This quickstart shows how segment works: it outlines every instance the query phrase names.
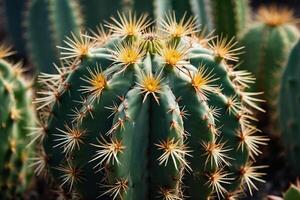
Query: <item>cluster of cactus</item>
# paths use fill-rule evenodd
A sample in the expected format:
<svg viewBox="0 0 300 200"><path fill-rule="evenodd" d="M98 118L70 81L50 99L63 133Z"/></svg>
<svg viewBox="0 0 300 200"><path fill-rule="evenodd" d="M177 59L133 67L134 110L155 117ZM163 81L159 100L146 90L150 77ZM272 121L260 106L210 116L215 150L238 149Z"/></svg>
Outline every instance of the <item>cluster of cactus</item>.
<svg viewBox="0 0 300 200"><path fill-rule="evenodd" d="M298 41L291 52L287 66L285 70L282 78L280 94L279 103L279 115L282 132L282 138L285 143L286 151L290 163L297 174L300 175L300 170L299 166L300 160L299 156L300 154L300 108L300 72L300 42Z"/></svg>
<svg viewBox="0 0 300 200"><path fill-rule="evenodd" d="M24 1L20 1L4 0L4 10L6 14L7 28L15 43L18 50L24 54L25 45L27 47L29 56L31 61L40 71L49 73L53 69L48 67L54 62L59 62L59 56L56 46L61 46L65 36L70 36L70 32L77 33L83 27L87 27L96 30L99 21L107 20L118 11L127 11L130 9L139 14L145 12L159 20L163 19L167 11L175 10L179 16L184 14L197 16L197 23L208 28L208 30L215 30L217 34L223 33L231 37L235 36L243 30L247 23L249 12L248 0L233 1L235 0L224 1L212 0L213 1L201 0L156 0L152 1L146 0L74 0L30 0L26 6ZM24 31L22 31L21 19L23 15L22 12L26 13L25 27L25 40L21 35ZM223 15L226 10L227 15Z"/></svg>
<svg viewBox="0 0 300 200"><path fill-rule="evenodd" d="M296 20L293 16L293 12L285 8L281 8L274 6L269 7L262 7L258 12L258 21L251 26L244 34L241 39L241 44L245 46L245 53L240 56L241 61L244 63L240 66L256 75L257 80L254 89L264 92L264 98L267 102L269 114L271 116L272 126L276 125L278 117L278 111L277 111L281 77L290 53L291 49L298 39L300 34L295 24ZM275 127L273 131L275 131Z"/></svg>
<svg viewBox="0 0 300 200"><path fill-rule="evenodd" d="M40 127L36 133L37 145L41 145L33 163L38 174L50 175L59 186L60 195L65 197L89 199L103 198L114 199L157 199L176 200L188 198L197 199L225 198L232 199L248 190L252 194L253 188L257 190L254 181L263 182L261 177L264 173L258 171L265 166L253 166L255 156L260 154L260 145L265 145L267 140L253 124L253 109L262 110L257 104L261 100L255 96L261 94L244 91L255 81L249 72L236 70L232 63L237 61L240 48L236 47L236 42L221 37L207 38L200 32L195 18L183 18L178 22L174 13L170 13L159 25L153 25L144 14L139 18L131 13L121 15L105 25L109 30L103 30L97 35L90 36L85 32L67 38L61 50L62 67L56 67L58 74L41 74L39 80L43 85L36 102L40 118Z"/></svg>
<svg viewBox="0 0 300 200"><path fill-rule="evenodd" d="M31 148L25 148L30 140L28 136L31 132L28 127L33 127L35 122L34 110L31 104L32 102L31 97L30 83L21 77L23 70L21 67L21 63L13 64L9 62L4 58L12 54L9 47L3 44L0 48L0 97L1 101L0 108L0 169L0 199L12 199L17 198L17 195L23 195L24 192L29 185L32 173L28 169L29 160L28 159L32 151Z"/></svg>

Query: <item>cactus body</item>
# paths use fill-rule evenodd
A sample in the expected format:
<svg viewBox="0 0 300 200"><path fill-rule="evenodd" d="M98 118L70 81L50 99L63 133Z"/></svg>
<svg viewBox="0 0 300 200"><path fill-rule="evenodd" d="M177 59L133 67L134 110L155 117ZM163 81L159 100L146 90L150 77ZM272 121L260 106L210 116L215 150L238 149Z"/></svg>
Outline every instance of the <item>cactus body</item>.
<svg viewBox="0 0 300 200"><path fill-rule="evenodd" d="M1 199L10 199L18 197L17 195L23 195L24 191L28 188L30 181L31 174L28 170L28 157L30 156L31 150L25 148L29 140L28 134L30 133L29 127L33 127L34 123L34 111L31 105L31 100L32 96L28 87L29 84L21 77L21 69L19 64L13 65L2 58L7 54L8 55L10 51L6 51L5 46L1 46L0 72L0 97L1 101L0 110L0 134L1 132L0 141L1 145L0 154L0 182L1 190L0 195Z"/></svg>
<svg viewBox="0 0 300 200"><path fill-rule="evenodd" d="M7 33L7 35L14 45L14 48L17 50L18 54L24 57L26 56L25 39L23 33L23 28L24 28L22 23L23 21L23 16L25 8L26 1L20 0L4 0L0 6L2 16L4 20L5 26L5 30Z"/></svg>
<svg viewBox="0 0 300 200"><path fill-rule="evenodd" d="M195 21L186 19L180 23L176 22L176 16L169 16L170 21L164 21L160 33L143 31L149 26L145 17L137 19L131 14L121 16L120 23L115 21L107 24L112 34L104 34L95 41L88 37L82 35L75 39L77 45L72 49L63 49L62 58L72 64L59 69L59 75L42 75L40 81L46 85L36 102L41 113L44 113L41 138L44 153L39 157L45 172L50 173L65 194L86 199L95 199L99 197L113 199L183 199L187 196L197 199L205 199L214 196L220 199L235 196L241 187L255 179L261 181L260 177L262 173L255 171L259 168L251 166L252 158L260 152L258 145L266 140L263 136L255 134L256 128L251 125L251 107L259 109L254 102L258 99L251 93L245 93L244 88L248 81L248 73L243 71L235 71L227 64L227 60L236 60L235 49L228 49L226 41L218 40L208 46L207 39L200 40L190 35L198 31ZM68 52L73 52L73 58L63 56Z"/></svg>
<svg viewBox="0 0 300 200"><path fill-rule="evenodd" d="M275 7L268 8L261 8L259 16L260 21L255 24L246 31L241 40L241 42L245 47L245 53L241 55L242 67L256 75L257 81L254 88L257 90L264 92L264 97L267 101L272 116L278 115L276 112L276 108L278 100L281 76L285 66L291 49L293 45L297 40L299 36L299 32L293 23L293 19L291 11L285 10L281 10Z"/></svg>
<svg viewBox="0 0 300 200"><path fill-rule="evenodd" d="M61 45L65 37L70 35L71 32L75 34L79 33L80 27L82 23L80 12L76 3L76 1L62 0L34 0L29 3L26 20L27 34L26 32L27 44L28 48L31 59L34 64L40 71L45 72L51 72L51 68L47 67L55 62L59 61L58 53L56 47L57 45Z"/></svg>
<svg viewBox="0 0 300 200"><path fill-rule="evenodd" d="M299 98L300 84L299 80L300 68L300 58L299 60L300 52L300 43L298 42L293 49L290 55L288 63L283 75L281 85L279 104L280 124L281 124L282 136L283 141L285 141L285 146L287 150L287 156L291 165L292 165L298 176L300 173L299 166L299 162L300 144L299 146L300 136L299 132L300 128L300 118L299 111L300 105Z"/></svg>

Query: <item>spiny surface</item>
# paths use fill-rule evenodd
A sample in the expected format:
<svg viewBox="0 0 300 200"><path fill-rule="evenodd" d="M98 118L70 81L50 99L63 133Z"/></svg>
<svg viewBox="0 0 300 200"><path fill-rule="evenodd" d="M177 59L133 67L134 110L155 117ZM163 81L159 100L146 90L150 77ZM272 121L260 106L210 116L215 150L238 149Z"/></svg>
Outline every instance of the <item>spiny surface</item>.
<svg viewBox="0 0 300 200"><path fill-rule="evenodd" d="M29 186L32 173L28 169L28 158L33 150L30 148L25 149L29 140L28 134L32 131L27 129L34 126L35 121L34 114L34 110L31 104L32 100L30 85L22 76L24 70L21 63L12 64L5 58L14 54L8 46L3 43L0 47L0 97L1 101L0 108L0 168L0 199L8 199L21 198L25 191Z"/></svg>
<svg viewBox="0 0 300 200"><path fill-rule="evenodd" d="M66 46L61 48L63 66L57 68L58 74L41 74L40 81L44 85L36 101L41 118L41 131L37 135L37 142L41 144L42 153L38 154L35 165L39 174L50 174L58 184L60 193L87 199L155 199L175 200L188 198L199 199L216 198L220 199L238 196L242 191L256 189L254 182L263 182L261 177L264 173L257 171L262 167L253 166L253 158L260 153L259 145L265 145L267 140L253 125L252 109L262 110L256 104L260 99L256 97L259 93L253 93L244 91L253 81L253 77L247 71L238 71L226 61L236 61L240 50L235 48L236 42L220 37L208 44L209 38L204 38L193 18L176 21L176 17L171 13L161 25L156 27L144 16L138 17L131 13L121 15L105 25L109 30L100 29L100 34L91 36L86 34L74 35L66 40Z"/></svg>

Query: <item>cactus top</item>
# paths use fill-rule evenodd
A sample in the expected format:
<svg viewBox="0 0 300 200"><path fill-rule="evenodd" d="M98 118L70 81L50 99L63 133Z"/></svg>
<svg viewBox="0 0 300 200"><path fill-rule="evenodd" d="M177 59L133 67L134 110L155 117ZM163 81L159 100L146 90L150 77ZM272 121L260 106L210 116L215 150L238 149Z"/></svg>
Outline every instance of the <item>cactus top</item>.
<svg viewBox="0 0 300 200"><path fill-rule="evenodd" d="M259 134L253 124L252 109L263 110L256 105L260 99L255 96L261 93L251 93L243 91L255 80L247 71L238 71L227 62L237 62L241 48L235 48L237 42L220 37L205 38L193 19L184 17L177 21L174 13L170 13L157 28L145 15L139 18L130 13L120 15L104 25L109 31L100 26L98 33L74 35L65 41L66 46L60 48L64 67L56 67L59 74L40 74L40 80L44 85L36 101L41 117L41 132L39 133L42 152L37 158L36 165L39 173L50 172L59 186L60 194L89 199L99 197L114 199L159 199L178 200L190 196L194 199L206 199L211 197L224 198L234 198L246 187L252 193L253 180L263 181L260 177L264 174L257 171L260 167L252 167L254 157L260 153L259 145L264 144L267 139Z"/></svg>

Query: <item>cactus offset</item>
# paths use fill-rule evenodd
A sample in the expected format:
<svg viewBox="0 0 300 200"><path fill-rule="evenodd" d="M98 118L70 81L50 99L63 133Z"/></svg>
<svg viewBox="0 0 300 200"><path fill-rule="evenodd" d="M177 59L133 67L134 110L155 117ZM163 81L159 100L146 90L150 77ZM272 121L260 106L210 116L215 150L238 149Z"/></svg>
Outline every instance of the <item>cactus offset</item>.
<svg viewBox="0 0 300 200"><path fill-rule="evenodd" d="M299 165L300 159L299 160L300 147L300 143L299 145L300 137L299 131L300 129L300 116L299 112L300 104L299 100L300 82L299 76L300 74L300 58L299 60L300 52L300 43L299 40L293 49L290 55L288 63L283 75L281 85L280 95L279 102L279 112L280 122L282 131L282 138L285 143L285 146L287 150L287 157L289 158L289 162L293 167L298 176L300 173Z"/></svg>
<svg viewBox="0 0 300 200"><path fill-rule="evenodd" d="M256 94L243 91L253 79L246 71L237 71L226 62L237 59L234 40L227 42L222 38L209 44L203 45L207 39L200 41L194 35L199 31L194 18L177 22L175 15L170 15L158 32L154 26L148 33L150 24L147 18L143 16L138 20L134 14L122 15L106 25L109 29L109 35L105 34L95 39L82 35L74 39L76 46L67 42L61 53L66 66L59 68L59 75L42 75L40 80L45 86L36 100L39 111L43 114L41 131L38 135L47 159L41 158L37 163L38 169L42 168L53 176L64 192L86 199L95 199L100 196L115 199L184 199L186 195L196 199L206 199L215 195L219 199L236 195L243 189L249 189L251 194L253 181L262 181L262 173L257 171L263 166L253 167L253 158L260 153L259 144L265 144L267 139L258 133L256 128L250 123L253 119L251 113L252 108L260 109L256 104Z"/></svg>
<svg viewBox="0 0 300 200"><path fill-rule="evenodd" d="M296 183L297 184L291 184L287 191L283 193L283 198L276 196L270 195L268 196L268 200L293 200L300 199L300 183L298 179Z"/></svg>
<svg viewBox="0 0 300 200"><path fill-rule="evenodd" d="M28 169L28 158L31 152L30 148L24 149L29 141L28 135L31 131L27 128L34 126L34 110L31 105L31 92L29 88L30 85L21 77L22 72L21 63L12 64L3 58L9 56L14 52L10 52L10 48L5 45L1 45L0 50L0 97L1 101L0 110L0 141L1 145L0 156L0 199L10 199L18 197L17 195L22 195L29 185L30 181L31 173Z"/></svg>
<svg viewBox="0 0 300 200"><path fill-rule="evenodd" d="M299 32L297 28L294 24L295 22L292 11L274 6L269 8L262 7L259 11L258 22L248 29L241 39L241 43L245 46L245 53L241 55L242 66L247 70L248 70L256 75L257 81L254 88L261 91L264 91L264 99L266 99L272 116L277 116L276 108L278 99L281 78L283 70L288 58L288 56L293 45L297 40L299 36Z"/></svg>

